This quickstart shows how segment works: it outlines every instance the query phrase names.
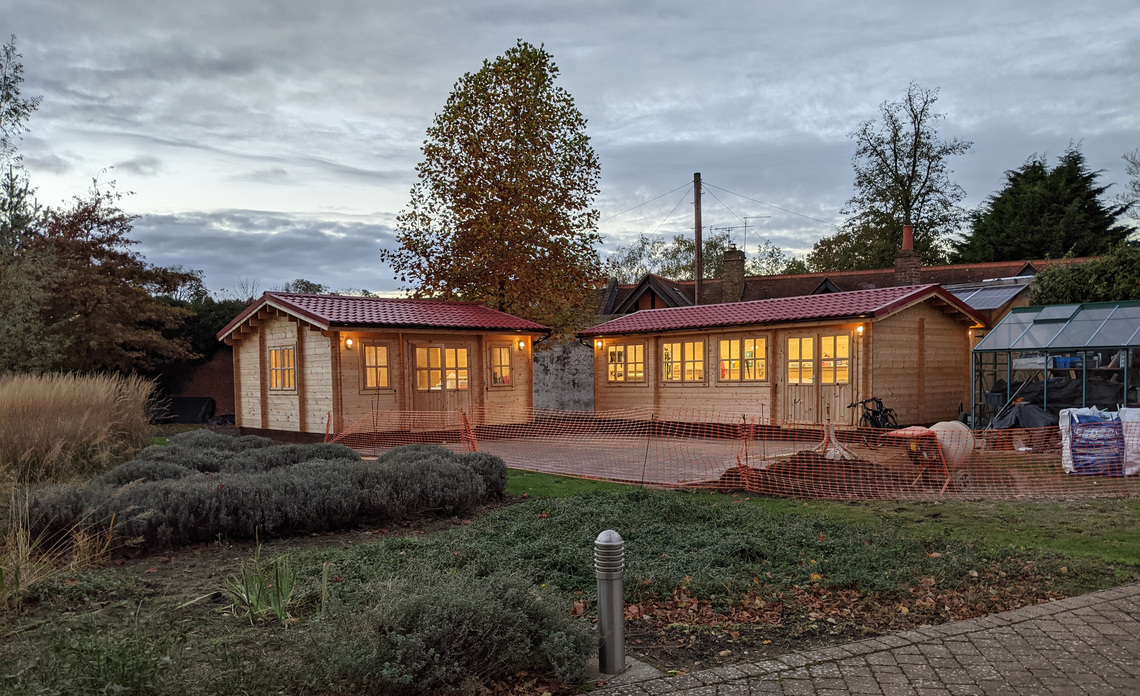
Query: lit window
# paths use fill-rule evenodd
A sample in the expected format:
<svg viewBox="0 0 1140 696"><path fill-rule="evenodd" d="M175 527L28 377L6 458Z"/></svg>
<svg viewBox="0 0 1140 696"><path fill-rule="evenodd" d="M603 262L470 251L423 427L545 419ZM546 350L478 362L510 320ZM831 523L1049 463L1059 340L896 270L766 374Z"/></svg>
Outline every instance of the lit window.
<svg viewBox="0 0 1140 696"><path fill-rule="evenodd" d="M290 390L295 389L295 365L294 361L295 351L294 347L282 347L269 349L269 362L270 390Z"/></svg>
<svg viewBox="0 0 1140 696"><path fill-rule="evenodd" d="M814 384L814 338L808 337L788 338L787 346L788 364L788 384Z"/></svg>
<svg viewBox="0 0 1140 696"><path fill-rule="evenodd" d="M389 388L389 362L387 345L379 345L365 344L362 351L364 363L364 380L366 388Z"/></svg>
<svg viewBox="0 0 1140 696"><path fill-rule="evenodd" d="M820 341L820 384L845 384L849 382L850 358L850 343L848 335L838 335L834 336L821 336Z"/></svg>
<svg viewBox="0 0 1140 696"><path fill-rule="evenodd" d="M762 381L767 379L766 368L766 339L754 337L742 338L720 339L719 344L719 381Z"/></svg>
<svg viewBox="0 0 1140 696"><path fill-rule="evenodd" d="M700 382L704 380L704 341L687 341L685 342L672 342L663 344L662 363L662 376L664 381L671 382Z"/></svg>
<svg viewBox="0 0 1140 696"><path fill-rule="evenodd" d="M424 391L437 391L442 390L442 351L442 347L430 347L418 346L416 350L416 382L417 390Z"/></svg>
<svg viewBox="0 0 1140 696"><path fill-rule="evenodd" d="M491 371L491 386L508 386L512 384L511 379L511 357L512 351L509 345L495 345L491 347L490 365Z"/></svg>
<svg viewBox="0 0 1140 696"><path fill-rule="evenodd" d="M446 356L446 389L450 391L457 390L467 390L469 386L468 350L464 348L446 348L445 352Z"/></svg>
<svg viewBox="0 0 1140 696"><path fill-rule="evenodd" d="M643 382L645 378L645 344L630 344L626 345L612 345L607 348L607 382Z"/></svg>

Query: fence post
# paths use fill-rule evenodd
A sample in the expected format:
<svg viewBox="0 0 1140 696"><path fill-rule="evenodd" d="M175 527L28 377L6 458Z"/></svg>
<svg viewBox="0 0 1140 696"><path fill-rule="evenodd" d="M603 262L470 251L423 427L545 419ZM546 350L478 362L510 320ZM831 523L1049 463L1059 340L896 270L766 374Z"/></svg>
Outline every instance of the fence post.
<svg viewBox="0 0 1140 696"><path fill-rule="evenodd" d="M605 530L595 539L595 564L598 594L598 623L600 636L599 653L599 670L605 674L616 674L625 670L623 579L624 575L624 543L620 535L615 530Z"/></svg>

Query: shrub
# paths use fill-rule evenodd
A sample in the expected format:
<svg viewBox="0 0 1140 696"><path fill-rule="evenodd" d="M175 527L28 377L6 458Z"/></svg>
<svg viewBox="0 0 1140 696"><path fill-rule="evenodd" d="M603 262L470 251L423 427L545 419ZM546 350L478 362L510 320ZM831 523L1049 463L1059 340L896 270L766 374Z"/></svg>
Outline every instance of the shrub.
<svg viewBox="0 0 1140 696"><path fill-rule="evenodd" d="M140 539L148 547L168 547L213 540L220 536L247 538L317 532L347 527L365 518L395 519L423 513L452 514L464 513L487 499L489 490L482 476L460 456L441 450L419 452L418 458L407 454L395 463L381 464L361 461L349 450L317 446L310 450L272 447L255 450L269 454L279 449L304 462L262 470L240 467L241 453L224 462L222 473L201 475L174 461L135 461L83 486L48 486L31 489L27 498L33 533L57 539L77 529L106 530L114 520L116 534L125 539ZM182 447L185 455L174 458L201 467L210 455L225 455L225 450L202 450L192 455ZM308 459L311 453L329 453L347 457L338 460ZM477 466L493 475L496 462L482 459Z"/></svg>
<svg viewBox="0 0 1140 696"><path fill-rule="evenodd" d="M433 461L459 464L469 469L483 481L487 496L498 499L505 495L507 476L507 468L502 459L496 456L479 452L459 454L435 445L413 444L392 449L377 459L378 463L394 466L398 466L405 462L414 462Z"/></svg>
<svg viewBox="0 0 1140 696"><path fill-rule="evenodd" d="M0 377L0 484L28 484L69 481L88 477L106 470L123 461L146 444L149 438L147 403L153 389L153 383L142 378L110 375L89 376L69 375L9 375Z"/></svg>
<svg viewBox="0 0 1140 696"><path fill-rule="evenodd" d="M207 429L196 429L176 434L169 438L170 445L189 449L205 449L220 450L230 452L241 452L268 447L274 444L270 438L255 436L247 436L235 437L214 432Z"/></svg>
<svg viewBox="0 0 1140 696"><path fill-rule="evenodd" d="M463 455L462 462L483 479L488 495L495 499L502 499L505 494L508 475L507 467L501 458L487 453L475 452Z"/></svg>
<svg viewBox="0 0 1140 696"><path fill-rule="evenodd" d="M369 693L394 694L430 694L469 689L523 670L555 676L566 684L580 678L593 642L586 623L570 618L561 602L522 579L502 572L481 578L465 572L441 574L420 568L407 570L400 577L374 587L372 593L379 600L370 612L344 612L326 627L317 640L328 644L328 648L309 651L317 672L323 671L331 684L354 685Z"/></svg>
<svg viewBox="0 0 1140 696"><path fill-rule="evenodd" d="M134 459L92 479L91 483L97 485L108 485L121 486L136 480L149 481L155 481L181 478L199 473L179 464L167 461L157 461L141 459Z"/></svg>
<svg viewBox="0 0 1140 696"><path fill-rule="evenodd" d="M360 455L352 449L338 443L322 443L309 445L280 445L250 450L235 457L224 466L223 470L255 472L268 470L314 460L336 460L361 461Z"/></svg>

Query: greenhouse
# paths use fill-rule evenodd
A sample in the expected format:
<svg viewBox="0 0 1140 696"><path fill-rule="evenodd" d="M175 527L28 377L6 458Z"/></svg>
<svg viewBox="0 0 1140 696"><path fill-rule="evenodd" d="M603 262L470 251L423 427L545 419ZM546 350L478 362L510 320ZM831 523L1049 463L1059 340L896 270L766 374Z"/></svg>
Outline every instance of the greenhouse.
<svg viewBox="0 0 1140 696"><path fill-rule="evenodd" d="M1008 404L1017 400L1036 405L1055 415L1062 409L1094 406L1114 411L1118 406L1140 406L1140 301L1016 308L991 330L973 351L971 423L983 426Z"/></svg>

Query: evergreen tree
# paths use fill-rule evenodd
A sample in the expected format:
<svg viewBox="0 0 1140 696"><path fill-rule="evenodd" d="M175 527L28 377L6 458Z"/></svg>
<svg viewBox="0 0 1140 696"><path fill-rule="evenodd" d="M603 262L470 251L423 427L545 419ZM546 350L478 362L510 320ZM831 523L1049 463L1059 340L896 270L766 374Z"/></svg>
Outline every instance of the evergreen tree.
<svg viewBox="0 0 1140 696"><path fill-rule="evenodd" d="M1109 187L1097 184L1098 172L1090 171L1083 155L1077 147L1070 147L1059 159L1057 166L1050 170L1045 155L1034 155L1021 167L1006 172L1007 184L1002 190L992 195L972 214L970 231L957 246L955 261L967 263L1092 256L1103 254L1127 235L1127 229L1114 223L1127 206L1102 204L1100 197Z"/></svg>

